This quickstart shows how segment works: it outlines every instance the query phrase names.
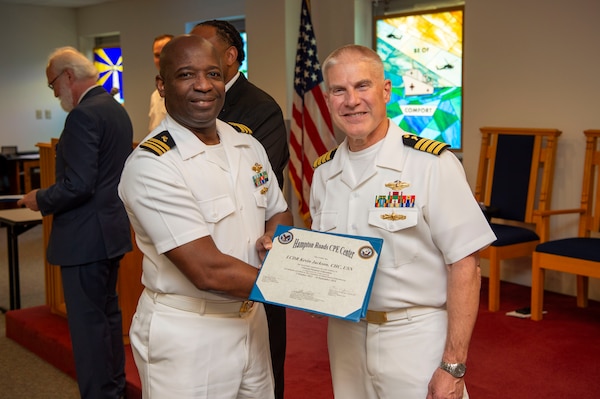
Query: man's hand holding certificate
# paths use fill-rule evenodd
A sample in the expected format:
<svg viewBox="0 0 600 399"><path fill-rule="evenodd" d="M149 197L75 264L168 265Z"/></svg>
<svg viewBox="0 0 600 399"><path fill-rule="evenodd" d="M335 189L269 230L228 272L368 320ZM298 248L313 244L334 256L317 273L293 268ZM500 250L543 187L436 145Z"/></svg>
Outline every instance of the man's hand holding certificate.
<svg viewBox="0 0 600 399"><path fill-rule="evenodd" d="M365 316L372 284L383 241L377 238L350 236L318 232L286 226L278 226L273 239L273 246L267 255L249 299L298 309L335 317L357 321Z"/></svg>

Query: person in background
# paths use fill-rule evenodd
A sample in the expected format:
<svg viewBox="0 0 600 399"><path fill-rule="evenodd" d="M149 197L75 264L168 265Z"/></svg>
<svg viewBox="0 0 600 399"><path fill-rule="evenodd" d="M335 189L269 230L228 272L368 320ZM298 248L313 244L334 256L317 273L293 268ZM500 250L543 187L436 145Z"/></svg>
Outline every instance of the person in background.
<svg viewBox="0 0 600 399"><path fill-rule="evenodd" d="M331 318L328 322L328 347L335 398L351 399L399 398L406 399L468 398L464 382L468 349L478 310L480 283L479 250L496 240L469 187L462 166L454 154L445 150L448 145L404 132L386 117L386 103L390 100L391 82L385 78L382 60L372 49L358 45L348 45L335 50L323 63L326 101L334 123L347 137L337 148L317 159L310 199L312 230L383 238L384 242L373 285L366 318L358 323Z"/></svg>
<svg viewBox="0 0 600 399"><path fill-rule="evenodd" d="M132 349L141 380L144 397L169 398L269 399L275 397L268 341L268 327L263 305L247 300L258 274L258 268L272 242L271 238L278 224L290 225L292 218L264 148L249 135L239 133L228 124L217 119L225 98L225 84L217 51L207 40L195 35L182 35L172 39L162 50L157 87L165 101L167 116L130 156L122 174L119 192L129 214L136 236L137 243L144 256L142 282L145 288L139 300L130 331Z"/></svg>
<svg viewBox="0 0 600 399"><path fill-rule="evenodd" d="M150 101L149 118L149 133L165 118L166 111L163 99L156 88L151 95ZM153 42L153 58L157 71L159 70L159 59L161 51L165 44L169 42L174 36L166 33L155 38Z"/></svg>
<svg viewBox="0 0 600 399"><path fill-rule="evenodd" d="M46 215L53 215L52 228L46 255L49 263L60 266L69 328L75 361L77 380L82 398L99 399L123 398L125 387L124 354L122 320L116 289L120 260L132 247L129 221L124 207L117 194L117 187L125 161L132 150L133 128L127 112L105 89L97 85L98 73L92 62L74 48L62 47L51 53L46 71L49 87L60 100L62 107L68 114L56 148L56 178L53 186L28 192L18 203Z"/></svg>
<svg viewBox="0 0 600 399"><path fill-rule="evenodd" d="M279 187L283 189L284 179L284 171L289 159L289 152L286 127L281 109L275 100L268 94L250 82L239 69L245 57L242 37L235 27L227 21L219 20L209 20L197 24L190 33L200 36L210 41L217 50L221 59L226 89L225 103L217 118L229 123L242 133L249 133L264 146L279 183ZM283 399L284 389L284 366L286 350L286 311L284 307L268 304L264 304L268 320L272 362L275 380L276 398Z"/></svg>

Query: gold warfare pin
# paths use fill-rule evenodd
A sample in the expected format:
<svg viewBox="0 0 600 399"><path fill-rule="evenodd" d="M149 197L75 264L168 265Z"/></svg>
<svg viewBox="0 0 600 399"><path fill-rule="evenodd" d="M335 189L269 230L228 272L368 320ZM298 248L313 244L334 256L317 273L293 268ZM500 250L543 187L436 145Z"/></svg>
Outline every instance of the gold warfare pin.
<svg viewBox="0 0 600 399"><path fill-rule="evenodd" d="M262 170L263 166L261 164L257 163L255 163L252 168L253 171L257 173L258 173Z"/></svg>
<svg viewBox="0 0 600 399"><path fill-rule="evenodd" d="M381 218L385 220L390 220L394 221L399 220L405 220L406 218L406 216L405 215L397 214L393 212L390 214L383 214L382 213Z"/></svg>
<svg viewBox="0 0 600 399"><path fill-rule="evenodd" d="M401 190L410 186L410 184L406 182L403 182L399 180L395 180L395 181L388 183L385 184L385 187L389 188L393 190Z"/></svg>

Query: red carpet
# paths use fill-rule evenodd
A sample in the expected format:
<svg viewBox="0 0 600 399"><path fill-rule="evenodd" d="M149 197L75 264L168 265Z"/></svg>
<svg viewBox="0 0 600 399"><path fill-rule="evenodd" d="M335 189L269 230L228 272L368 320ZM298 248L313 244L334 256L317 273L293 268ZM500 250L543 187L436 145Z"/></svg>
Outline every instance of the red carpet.
<svg viewBox="0 0 600 399"><path fill-rule="evenodd" d="M52 314L48 305L6 312L6 336L10 338L75 379L75 369L67 323L65 318ZM129 344L126 348L126 366L127 386L126 390L128 398L141 398L141 385Z"/></svg>
<svg viewBox="0 0 600 399"><path fill-rule="evenodd" d="M487 310L487 279L482 286L480 310L469 353L467 384L471 399L482 399L583 398L600 398L600 311L600 302L590 300L588 308L577 308L575 297L546 292L544 300L545 319L538 322L506 316L505 312L530 306L530 288L508 283L501 283L501 311L492 313Z"/></svg>
<svg viewBox="0 0 600 399"><path fill-rule="evenodd" d="M285 369L285 399L333 399L326 340L327 318L315 318L305 312L287 309L287 328L288 334Z"/></svg>
<svg viewBox="0 0 600 399"><path fill-rule="evenodd" d="M587 309L576 308L575 297L546 293L545 308L548 312L541 322L504 316L506 312L529 305L530 288L502 282L501 312L491 313L487 311L487 282L484 281L479 315L469 355L466 383L472 399L590 398L600 397L600 303L592 301ZM286 399L333 399L326 346L326 318L317 319L303 312L288 309L288 348L286 364ZM8 312L6 316L6 335L70 375L75 375L68 336L66 319L50 314L48 307L43 306ZM128 394L130 399L140 398L140 383L130 350L127 346L127 364Z"/></svg>
<svg viewBox="0 0 600 399"><path fill-rule="evenodd" d="M326 318L317 319L304 312L288 310L288 329L289 333L286 369L286 398L308 399L333 398L326 347L326 326L327 322ZM75 371L66 319L51 313L47 305L12 311L6 313L6 336L13 340L53 365L60 370L75 378ZM129 345L126 345L126 354L127 399L141 399L141 384Z"/></svg>

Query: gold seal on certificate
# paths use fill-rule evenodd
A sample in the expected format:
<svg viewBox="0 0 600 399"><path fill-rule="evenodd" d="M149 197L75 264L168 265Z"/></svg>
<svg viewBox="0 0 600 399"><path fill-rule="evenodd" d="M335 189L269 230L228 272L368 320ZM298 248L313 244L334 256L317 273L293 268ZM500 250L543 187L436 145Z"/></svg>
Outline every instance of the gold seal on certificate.
<svg viewBox="0 0 600 399"><path fill-rule="evenodd" d="M272 249L268 252L250 296L251 300L259 301L355 321L365 317L374 276L383 240L378 238L352 236L320 232L280 225L275 232Z"/></svg>

